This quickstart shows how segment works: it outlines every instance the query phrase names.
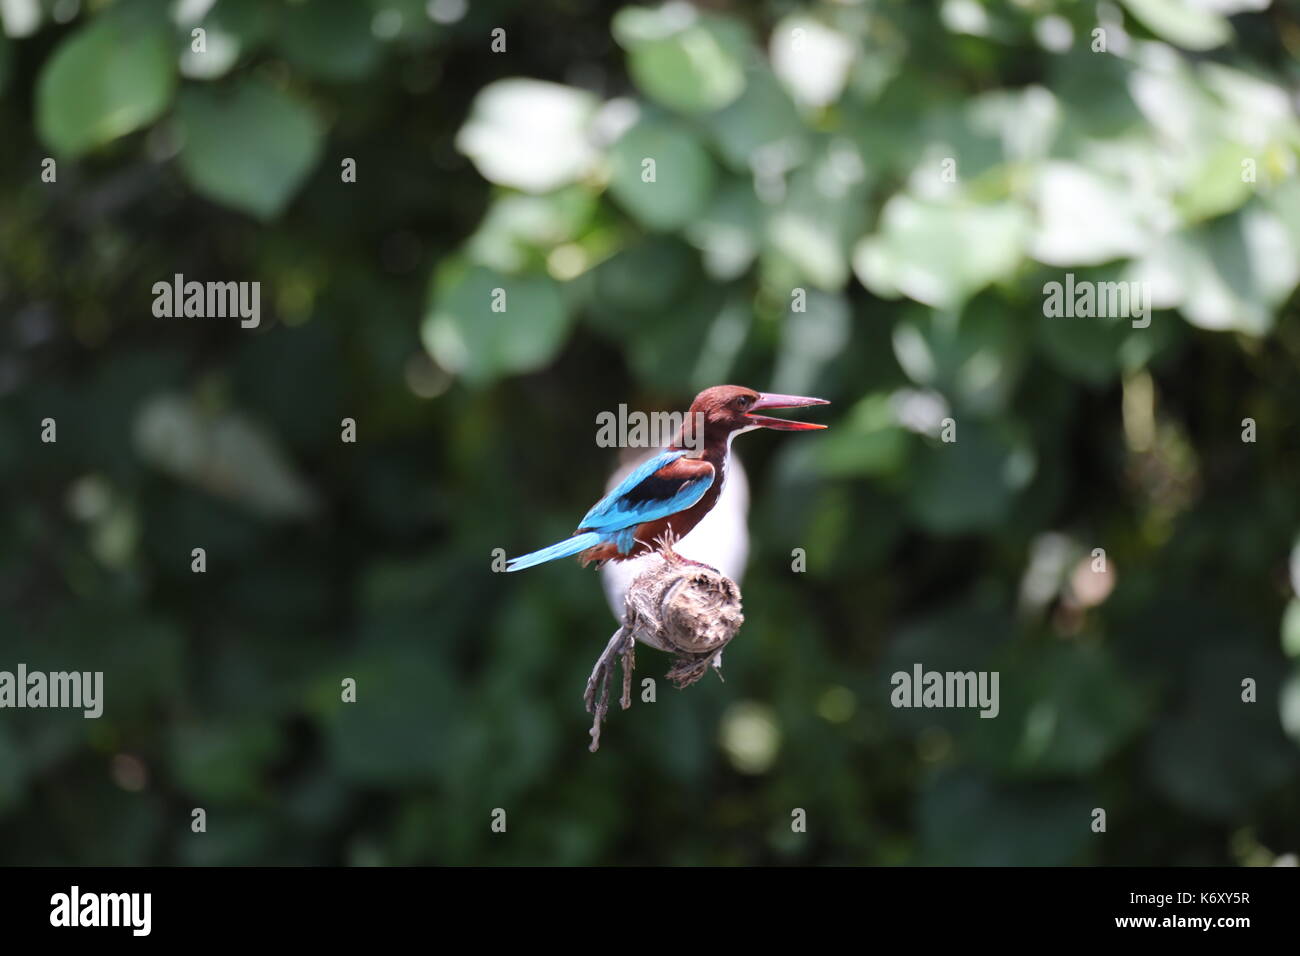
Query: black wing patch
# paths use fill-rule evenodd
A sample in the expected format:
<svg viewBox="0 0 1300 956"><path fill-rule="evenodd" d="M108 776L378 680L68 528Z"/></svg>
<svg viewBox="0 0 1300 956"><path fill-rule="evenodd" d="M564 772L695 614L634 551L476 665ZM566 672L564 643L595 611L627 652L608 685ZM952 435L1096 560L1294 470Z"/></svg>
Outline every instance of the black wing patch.
<svg viewBox="0 0 1300 956"><path fill-rule="evenodd" d="M679 493L685 485L700 478L698 475L682 478L665 478L653 474L623 494L621 500L631 506L650 501L662 501L670 499Z"/></svg>

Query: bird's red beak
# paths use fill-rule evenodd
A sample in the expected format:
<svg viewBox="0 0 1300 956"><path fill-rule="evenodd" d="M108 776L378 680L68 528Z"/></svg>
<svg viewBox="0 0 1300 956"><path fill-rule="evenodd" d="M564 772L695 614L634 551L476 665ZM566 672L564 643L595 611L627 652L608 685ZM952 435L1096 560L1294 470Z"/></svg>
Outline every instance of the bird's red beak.
<svg viewBox="0 0 1300 956"><path fill-rule="evenodd" d="M757 410L787 408L829 404L826 399L770 393L760 393L759 398L745 415L759 426L780 430L810 430L825 429L825 425L800 422L754 414Z"/></svg>

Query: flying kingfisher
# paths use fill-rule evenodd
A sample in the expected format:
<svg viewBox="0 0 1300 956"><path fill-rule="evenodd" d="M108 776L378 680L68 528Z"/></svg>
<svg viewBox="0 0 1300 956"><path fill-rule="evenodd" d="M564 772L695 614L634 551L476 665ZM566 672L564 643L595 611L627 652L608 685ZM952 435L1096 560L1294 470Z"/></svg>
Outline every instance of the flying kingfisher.
<svg viewBox="0 0 1300 956"><path fill-rule="evenodd" d="M669 542L687 535L715 505L724 484L731 443L735 435L759 428L796 431L821 429L825 426L756 414L765 410L830 404L824 399L760 392L740 386L725 385L708 388L695 397L683 424L669 447L645 461L588 511L572 536L541 550L508 560L506 571L517 571L563 557L578 555L583 565L632 559L655 549L659 541Z"/></svg>

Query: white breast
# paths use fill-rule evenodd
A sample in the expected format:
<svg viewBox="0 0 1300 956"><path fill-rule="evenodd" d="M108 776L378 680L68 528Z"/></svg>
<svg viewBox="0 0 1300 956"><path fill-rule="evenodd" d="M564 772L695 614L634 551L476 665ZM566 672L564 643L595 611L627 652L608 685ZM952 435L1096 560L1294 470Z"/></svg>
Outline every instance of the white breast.
<svg viewBox="0 0 1300 956"><path fill-rule="evenodd" d="M719 497L714 506L694 528L673 546L682 556L711 565L738 584L742 581L749 550L747 523L749 492L747 477L742 462L731 453L730 442L717 480L724 482ZM617 619L621 619L624 611L624 595L632 580L647 567L653 556L645 555L631 560L606 563L601 570L602 583L611 610ZM611 489L636 466L637 462L619 469L610 480L607 490Z"/></svg>

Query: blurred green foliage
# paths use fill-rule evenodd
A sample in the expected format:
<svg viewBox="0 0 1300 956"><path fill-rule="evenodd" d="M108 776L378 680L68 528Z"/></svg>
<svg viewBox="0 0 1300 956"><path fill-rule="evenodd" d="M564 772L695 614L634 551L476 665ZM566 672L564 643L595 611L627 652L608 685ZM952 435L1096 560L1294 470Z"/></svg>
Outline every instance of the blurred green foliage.
<svg viewBox="0 0 1300 956"><path fill-rule="evenodd" d="M1300 277L1300 7L1261 0L715 2L622 8L589 0L13 1L0 6L0 477L0 668L105 670L104 718L49 711L0 712L0 859L8 863L1264 863L1300 849L1300 479L1297 281ZM698 388L727 381L833 399L832 429L815 436L754 436L741 443L755 486L745 628L726 656L727 681L669 690L662 655L642 651L638 676L659 678L659 701L612 714L599 755L588 755L580 692L612 625L596 576L567 562L508 577L490 572L493 549L519 554L563 536L599 493L613 461L590 440L599 410L682 408ZM924 667L1001 672L1001 715L891 709L889 674ZM193 280L262 282L263 323L153 317L151 286L180 273ZM1043 316L1044 283L1149 282L1152 322ZM190 833L191 808L207 809L208 833ZM342 678L356 678L358 702L340 703ZM39 442L43 418L57 420L58 443ZM808 572L790 573L791 549L806 549ZM957 443L937 439L943 417L957 421ZM808 833L791 833L792 809L807 810ZM488 828L496 807L508 811L507 835ZM192 548L206 548L207 572L191 573ZM1095 806L1108 812L1106 834L1090 831Z"/></svg>

